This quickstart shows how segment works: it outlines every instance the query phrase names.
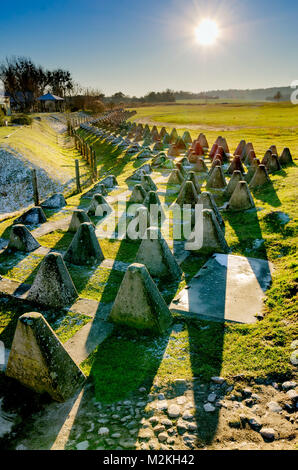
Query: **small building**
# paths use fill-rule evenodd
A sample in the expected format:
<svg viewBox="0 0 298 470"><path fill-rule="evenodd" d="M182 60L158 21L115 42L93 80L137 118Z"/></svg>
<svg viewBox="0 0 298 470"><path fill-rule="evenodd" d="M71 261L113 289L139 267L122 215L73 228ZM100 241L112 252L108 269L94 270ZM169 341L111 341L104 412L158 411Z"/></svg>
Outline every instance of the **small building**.
<svg viewBox="0 0 298 470"><path fill-rule="evenodd" d="M40 102L42 112L43 111L50 111L48 112L57 111L62 111L64 106L64 99L58 96L54 95L50 93L46 93L48 94L43 95L36 99Z"/></svg>
<svg viewBox="0 0 298 470"><path fill-rule="evenodd" d="M0 95L0 107L3 111L5 115L10 116L11 114L11 106L10 97L5 95Z"/></svg>

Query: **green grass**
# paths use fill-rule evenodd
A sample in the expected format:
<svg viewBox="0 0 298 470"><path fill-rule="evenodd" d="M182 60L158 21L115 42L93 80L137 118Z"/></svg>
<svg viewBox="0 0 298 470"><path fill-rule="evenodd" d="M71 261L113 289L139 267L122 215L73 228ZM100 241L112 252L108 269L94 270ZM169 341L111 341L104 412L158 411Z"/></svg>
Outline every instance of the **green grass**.
<svg viewBox="0 0 298 470"><path fill-rule="evenodd" d="M266 293L264 320L251 325L224 324L201 321L183 321L179 316L175 316L175 326L168 336L157 338L138 336L137 342L125 331L117 331L95 350L82 365L84 372L91 375L94 381L97 398L106 401L121 399L143 384L150 386L154 383L165 384L179 378L200 377L202 381L208 381L212 375L223 375L229 379L240 373L246 377L283 379L291 376L296 372L290 362L291 342L298 337L297 316L295 305L297 298L297 216L296 203L297 169L295 165L271 175L272 184L253 193L257 208L257 212L235 213L223 213L226 225L226 238L233 254L266 259L274 263L273 285ZM298 143L297 108L286 103L278 104L240 104L218 104L203 106L159 106L137 109L137 117L153 119L157 122L173 122L184 127L178 130L181 135L188 124L203 124L200 130L204 131L204 124L218 129L230 125L233 130L222 132L233 151L242 137L252 142L260 158L270 144L276 144L279 151L286 146L290 147L297 165ZM68 264L68 267L80 296L105 302L113 302L124 273L99 266L88 269ZM142 163L116 150L83 131L79 132L96 150L100 178L110 173L115 175L123 190L127 188L125 180ZM134 242L104 239L99 241L106 258L127 262L134 262L138 244ZM168 302L176 292L183 288L206 261L206 258L193 256L182 264L184 275L179 285L171 285L165 281L158 286ZM9 258L2 266L3 273L24 278L30 274L35 262L30 256L20 257L17 265L11 266ZM73 235L58 230L39 239L43 246L65 250L69 244ZM68 323L72 332L80 322L88 319L72 317L70 313L57 329L62 338L68 338ZM76 195L68 199L68 210L78 206L87 207L90 201ZM0 318L8 335L14 333L6 310L1 307ZM290 217L290 222L283 227L276 215L276 211L282 211ZM206 135L211 145L220 131L207 128ZM10 220L0 224L0 233L7 237ZM194 138L200 131L189 128ZM175 197L169 194L167 201L172 202ZM60 217L59 213L51 216L53 220ZM255 245L256 240L264 240L259 246ZM119 188L109 194L114 195L120 192ZM165 185L160 183L159 188L165 191Z"/></svg>
<svg viewBox="0 0 298 470"><path fill-rule="evenodd" d="M287 102L281 103L241 103L235 103L221 104L221 103L194 105L188 104L180 105L144 107L136 108L137 114L134 118L146 118L153 119L158 122L163 122L182 125L203 125L216 127L225 126L251 128L267 128L286 129L293 128L297 129L297 120L298 112L297 107L292 104Z"/></svg>
<svg viewBox="0 0 298 470"><path fill-rule="evenodd" d="M20 153L26 160L48 172L51 177L59 181L63 184L75 178L75 159L79 159L82 176L82 182L89 178L89 171L85 161L74 147L72 140L64 134L57 134L48 123L46 114L40 116L41 120L33 120L32 126L10 127L0 128L0 145L8 145ZM9 138L5 138L8 134Z"/></svg>

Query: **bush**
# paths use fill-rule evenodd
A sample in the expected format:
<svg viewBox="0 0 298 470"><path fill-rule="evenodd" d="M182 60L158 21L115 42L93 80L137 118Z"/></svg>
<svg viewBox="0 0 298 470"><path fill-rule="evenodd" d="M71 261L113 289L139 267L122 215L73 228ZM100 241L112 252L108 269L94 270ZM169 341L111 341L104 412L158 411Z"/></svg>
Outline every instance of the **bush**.
<svg viewBox="0 0 298 470"><path fill-rule="evenodd" d="M11 119L11 123L15 124L24 125L31 125L33 121L32 117L28 115L24 114L22 114L17 116L16 116Z"/></svg>

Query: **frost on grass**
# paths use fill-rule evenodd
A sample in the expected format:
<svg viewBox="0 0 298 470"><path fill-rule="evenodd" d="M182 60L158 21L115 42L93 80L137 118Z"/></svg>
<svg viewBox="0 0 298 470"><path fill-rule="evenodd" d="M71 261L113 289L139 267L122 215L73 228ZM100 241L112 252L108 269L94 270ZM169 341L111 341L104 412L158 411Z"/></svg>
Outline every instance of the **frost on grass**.
<svg viewBox="0 0 298 470"><path fill-rule="evenodd" d="M33 165L24 159L23 156L11 148L0 148L0 213L12 212L28 206L33 203L33 191L31 173ZM63 192L63 187L59 181L55 181L48 175L46 171L40 168L36 168L39 186L40 198L43 199L55 192Z"/></svg>

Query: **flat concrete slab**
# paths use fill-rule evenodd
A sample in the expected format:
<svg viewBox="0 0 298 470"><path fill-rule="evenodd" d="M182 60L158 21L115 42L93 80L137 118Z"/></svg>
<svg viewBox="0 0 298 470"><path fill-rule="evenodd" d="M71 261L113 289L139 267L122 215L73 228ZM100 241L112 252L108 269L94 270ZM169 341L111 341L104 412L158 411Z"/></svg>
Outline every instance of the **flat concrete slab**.
<svg viewBox="0 0 298 470"><path fill-rule="evenodd" d="M170 306L170 310L185 315L213 321L228 321L240 323L253 323L257 321L257 315L261 313L263 306L264 293L271 284L272 277L273 265L266 260L222 254L214 254L193 278L188 286L181 291L175 298Z"/></svg>

